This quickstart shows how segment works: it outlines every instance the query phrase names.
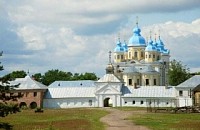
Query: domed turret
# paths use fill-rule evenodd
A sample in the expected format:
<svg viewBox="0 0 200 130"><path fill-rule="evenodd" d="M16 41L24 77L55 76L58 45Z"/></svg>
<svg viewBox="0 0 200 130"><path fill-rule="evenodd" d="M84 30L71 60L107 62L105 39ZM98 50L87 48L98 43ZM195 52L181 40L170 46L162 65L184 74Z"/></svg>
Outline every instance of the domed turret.
<svg viewBox="0 0 200 130"><path fill-rule="evenodd" d="M171 52L167 49L165 49L164 44L161 39L159 35L159 38L157 42L157 47L159 51L160 53L161 51L161 53L166 55L170 53Z"/></svg>
<svg viewBox="0 0 200 130"><path fill-rule="evenodd" d="M122 45L122 46L125 52L128 52L128 47L126 43L126 41L125 40L123 44Z"/></svg>
<svg viewBox="0 0 200 130"><path fill-rule="evenodd" d="M110 63L109 63L106 68L106 74L114 74L114 66Z"/></svg>
<svg viewBox="0 0 200 130"><path fill-rule="evenodd" d="M160 35L159 38L157 42L157 47L159 52L162 52L164 49L164 45L161 39L160 40Z"/></svg>
<svg viewBox="0 0 200 130"><path fill-rule="evenodd" d="M152 43L154 43L151 38L150 36L150 41L149 39L148 44L146 48L145 49L145 62L153 62L159 59L159 53L156 46Z"/></svg>
<svg viewBox="0 0 200 130"><path fill-rule="evenodd" d="M141 33L141 29L137 26L139 25L137 23L136 26L133 30L133 34L131 38L130 37L128 46L146 46L145 41L145 39L141 36L140 31Z"/></svg>
<svg viewBox="0 0 200 130"><path fill-rule="evenodd" d="M124 52L124 48L121 43L120 40L120 39L117 41L117 45L115 49L114 48L114 52Z"/></svg>
<svg viewBox="0 0 200 130"><path fill-rule="evenodd" d="M153 41L150 39L148 42L148 44L146 48L145 47L145 51L157 51L157 49L155 45L153 45Z"/></svg>

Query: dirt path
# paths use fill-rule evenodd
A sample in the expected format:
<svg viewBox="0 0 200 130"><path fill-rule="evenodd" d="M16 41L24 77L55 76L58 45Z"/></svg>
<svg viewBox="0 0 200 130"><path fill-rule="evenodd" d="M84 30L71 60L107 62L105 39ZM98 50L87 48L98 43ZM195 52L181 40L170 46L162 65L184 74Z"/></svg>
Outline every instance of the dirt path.
<svg viewBox="0 0 200 130"><path fill-rule="evenodd" d="M106 124L107 124L107 126L106 130L149 130L149 129L143 126L140 126L136 125L130 121L128 120L126 120L124 119L130 116L135 112L131 111L123 111L112 108L103 108L110 112L111 113L101 118L100 121L101 121Z"/></svg>

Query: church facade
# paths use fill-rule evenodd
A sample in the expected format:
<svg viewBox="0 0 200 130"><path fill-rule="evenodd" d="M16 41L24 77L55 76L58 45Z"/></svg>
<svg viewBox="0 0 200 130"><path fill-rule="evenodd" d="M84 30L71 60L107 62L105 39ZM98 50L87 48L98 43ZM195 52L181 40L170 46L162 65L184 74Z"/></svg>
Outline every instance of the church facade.
<svg viewBox="0 0 200 130"><path fill-rule="evenodd" d="M133 34L130 38L128 44L124 42L122 43L119 38L114 49L114 61L115 62L111 63L111 57L109 63L106 68L106 74L101 78L97 81L57 81L50 85L46 94L44 98L44 102L43 106L47 108L59 108L82 107L109 107L107 106L118 107L126 106L145 107L153 106L162 107L173 107L179 105L191 105L191 101L188 101L187 104L178 103L176 99L179 95L178 96L176 92L176 88L172 86L168 86L168 82L167 80L169 65L170 51L166 49L162 41L160 36L153 41L150 35L148 42L141 36L141 30L137 23L133 30Z"/></svg>

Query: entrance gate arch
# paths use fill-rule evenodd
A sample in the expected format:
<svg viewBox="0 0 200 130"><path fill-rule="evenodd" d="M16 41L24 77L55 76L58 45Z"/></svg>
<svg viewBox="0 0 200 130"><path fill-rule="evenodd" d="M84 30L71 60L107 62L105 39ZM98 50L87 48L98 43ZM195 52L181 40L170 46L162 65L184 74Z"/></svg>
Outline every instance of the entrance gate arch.
<svg viewBox="0 0 200 130"><path fill-rule="evenodd" d="M104 107L113 107L112 100L112 99L108 97L109 98L105 98L104 101Z"/></svg>

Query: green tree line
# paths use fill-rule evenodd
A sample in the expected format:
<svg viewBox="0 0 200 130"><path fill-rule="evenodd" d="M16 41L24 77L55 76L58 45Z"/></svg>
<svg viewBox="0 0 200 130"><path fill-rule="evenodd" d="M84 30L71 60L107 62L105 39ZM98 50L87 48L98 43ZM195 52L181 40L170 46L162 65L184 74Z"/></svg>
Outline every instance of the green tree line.
<svg viewBox="0 0 200 130"><path fill-rule="evenodd" d="M91 73L87 72L83 74L84 73L74 73L74 74L70 72L66 72L56 69L51 69L53 70L49 70L42 75L41 73L37 73L32 75L32 78L37 81L42 83L43 84L48 86L49 85L55 81L62 81L60 80L64 81L77 80L97 80L98 78L95 73ZM6 77L12 79L19 78L23 78L27 75L25 71L23 70L19 70L21 71L13 71L13 72L8 74L3 77Z"/></svg>

